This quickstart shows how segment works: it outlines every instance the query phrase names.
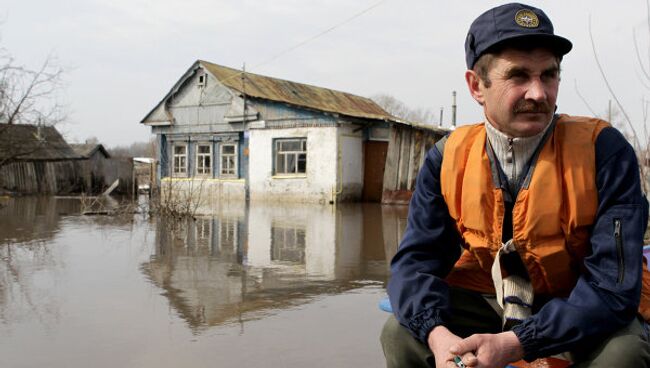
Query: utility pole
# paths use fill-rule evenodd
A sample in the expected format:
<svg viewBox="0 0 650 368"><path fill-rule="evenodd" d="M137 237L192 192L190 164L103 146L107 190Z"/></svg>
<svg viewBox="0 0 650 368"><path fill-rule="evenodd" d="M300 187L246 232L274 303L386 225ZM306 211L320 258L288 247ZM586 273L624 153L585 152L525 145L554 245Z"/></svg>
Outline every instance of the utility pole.
<svg viewBox="0 0 650 368"><path fill-rule="evenodd" d="M242 89L243 99L243 110L242 123L245 124L247 119L247 107L246 94L245 73L246 72L245 67L245 61L243 64L241 76Z"/></svg>
<svg viewBox="0 0 650 368"><path fill-rule="evenodd" d="M611 102L611 98L608 102L608 122L611 123L612 121L612 113Z"/></svg>
<svg viewBox="0 0 650 368"><path fill-rule="evenodd" d="M440 111L439 126L442 127L443 125L443 116L444 108L442 107L441 106Z"/></svg>
<svg viewBox="0 0 650 368"><path fill-rule="evenodd" d="M452 91L452 128L453 130L456 126L456 113L457 109L456 100L456 91Z"/></svg>

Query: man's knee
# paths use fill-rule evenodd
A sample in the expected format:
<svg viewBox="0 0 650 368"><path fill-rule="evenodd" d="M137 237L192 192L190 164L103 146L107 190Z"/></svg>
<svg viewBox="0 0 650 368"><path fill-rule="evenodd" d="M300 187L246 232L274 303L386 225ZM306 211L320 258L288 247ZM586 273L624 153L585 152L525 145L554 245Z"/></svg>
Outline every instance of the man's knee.
<svg viewBox="0 0 650 368"><path fill-rule="evenodd" d="M387 367L428 367L432 366L429 362L433 361L432 353L426 346L411 336L409 332L402 326L398 322L395 317L391 315L386 322L382 330L380 339L386 360Z"/></svg>
<svg viewBox="0 0 650 368"><path fill-rule="evenodd" d="M399 351L404 349L403 348L405 338L412 338L404 328L399 323L394 316L391 315L385 323L382 330L380 339L386 359L397 357L396 356L404 354Z"/></svg>
<svg viewBox="0 0 650 368"><path fill-rule="evenodd" d="M650 347L645 329L644 323L638 320L634 320L629 326L615 333L610 337L606 339L594 349L588 353L578 354L574 355L575 367L650 367Z"/></svg>

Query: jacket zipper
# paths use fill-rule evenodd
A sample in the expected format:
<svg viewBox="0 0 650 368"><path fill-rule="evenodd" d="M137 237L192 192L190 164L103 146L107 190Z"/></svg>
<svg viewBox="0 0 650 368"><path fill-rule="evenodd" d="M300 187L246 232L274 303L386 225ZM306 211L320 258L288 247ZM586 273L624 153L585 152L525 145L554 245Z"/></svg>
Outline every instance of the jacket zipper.
<svg viewBox="0 0 650 368"><path fill-rule="evenodd" d="M621 227L621 220L618 218L614 218L614 236L616 244L618 260L618 274L617 283L622 283L624 279L625 269L625 265L623 243Z"/></svg>

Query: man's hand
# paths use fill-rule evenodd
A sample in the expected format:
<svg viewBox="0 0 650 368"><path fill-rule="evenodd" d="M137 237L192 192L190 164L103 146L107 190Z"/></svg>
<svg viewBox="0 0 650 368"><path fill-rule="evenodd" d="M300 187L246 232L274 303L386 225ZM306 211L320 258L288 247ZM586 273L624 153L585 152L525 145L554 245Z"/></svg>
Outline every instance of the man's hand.
<svg viewBox="0 0 650 368"><path fill-rule="evenodd" d="M495 334L475 334L453 345L449 350L450 354L463 356L468 353L474 353L476 362L473 366L481 368L501 368L512 362L519 360L523 357L524 353L523 348L515 334L511 331ZM467 367L471 365L466 363Z"/></svg>
<svg viewBox="0 0 650 368"><path fill-rule="evenodd" d="M450 351L450 348L459 344L463 341L460 337L453 334L445 326L436 326L430 333L428 337L428 343L429 347L433 353L436 365L436 368L455 368L457 367L453 360L454 356ZM475 367L477 362L475 355L470 351L463 354L456 354L461 356L464 364L468 367Z"/></svg>

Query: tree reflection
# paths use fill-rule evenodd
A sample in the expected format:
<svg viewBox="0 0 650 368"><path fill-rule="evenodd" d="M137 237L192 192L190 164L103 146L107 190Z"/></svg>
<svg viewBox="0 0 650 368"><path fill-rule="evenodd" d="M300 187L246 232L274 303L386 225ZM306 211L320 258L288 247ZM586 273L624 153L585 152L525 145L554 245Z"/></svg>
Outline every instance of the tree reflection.
<svg viewBox="0 0 650 368"><path fill-rule="evenodd" d="M73 213L79 209L72 201L59 201L53 197L27 197L23 198L4 200L0 209L0 320L6 325L11 321L33 316L44 325L49 321L56 321L58 314L57 304L52 295L47 293L44 285L53 280L61 262L59 258L48 245L59 229L60 214ZM37 277L41 282L36 282Z"/></svg>

